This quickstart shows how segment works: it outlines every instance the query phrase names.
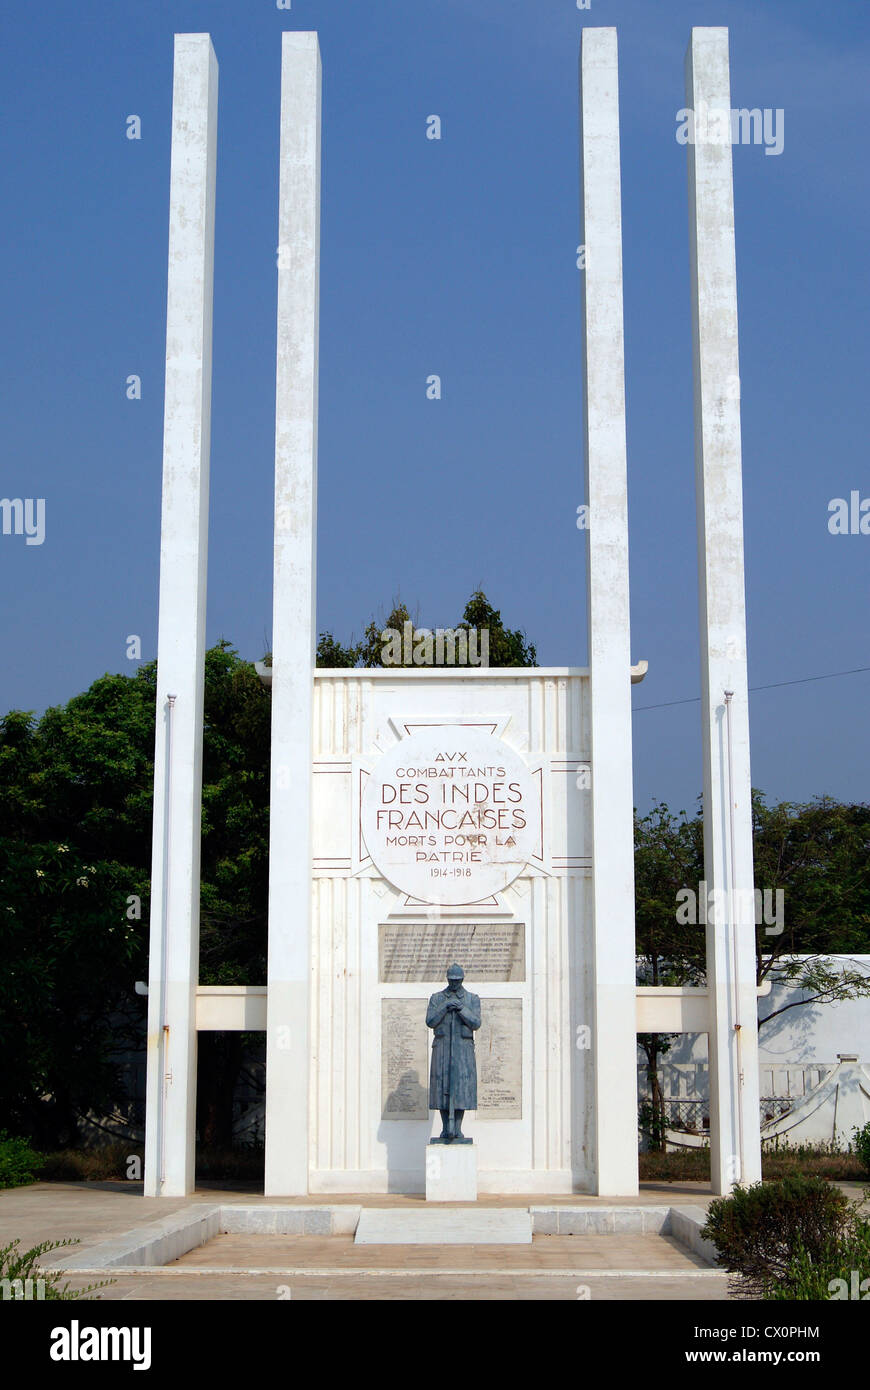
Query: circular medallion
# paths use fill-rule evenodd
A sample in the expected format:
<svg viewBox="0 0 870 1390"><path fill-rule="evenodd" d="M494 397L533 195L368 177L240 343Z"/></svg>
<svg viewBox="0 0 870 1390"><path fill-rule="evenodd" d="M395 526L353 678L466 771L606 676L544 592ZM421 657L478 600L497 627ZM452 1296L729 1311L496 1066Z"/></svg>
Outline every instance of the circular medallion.
<svg viewBox="0 0 870 1390"><path fill-rule="evenodd" d="M441 725L413 733L380 758L366 782L361 802L361 828L368 852L383 877L410 896L424 902L443 905L475 903L500 891L518 876L540 843L540 797L533 776L518 754L503 741L471 726Z"/></svg>

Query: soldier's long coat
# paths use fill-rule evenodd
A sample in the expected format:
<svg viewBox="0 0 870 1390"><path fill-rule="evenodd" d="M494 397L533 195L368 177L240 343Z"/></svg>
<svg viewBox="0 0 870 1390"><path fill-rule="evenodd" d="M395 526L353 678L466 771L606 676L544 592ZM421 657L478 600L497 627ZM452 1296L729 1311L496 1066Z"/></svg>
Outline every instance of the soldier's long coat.
<svg viewBox="0 0 870 1390"><path fill-rule="evenodd" d="M452 1013L453 1038L452 1043L453 1103L455 1110L473 1110L477 1108L477 1077L474 1047L474 1032L481 1024L480 998L461 988L456 995L462 1005L461 1010ZM448 1069L451 1052L451 1012L447 1010L447 1000L453 996L446 989L430 996L426 1018L426 1025L434 1030L430 1072L429 1109L448 1110L450 1103L450 1079Z"/></svg>

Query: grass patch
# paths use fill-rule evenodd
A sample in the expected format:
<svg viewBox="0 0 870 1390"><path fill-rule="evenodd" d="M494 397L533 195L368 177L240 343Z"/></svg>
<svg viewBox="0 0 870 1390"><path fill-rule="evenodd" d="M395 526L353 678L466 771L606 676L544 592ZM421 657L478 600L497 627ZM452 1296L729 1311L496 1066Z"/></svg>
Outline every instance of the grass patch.
<svg viewBox="0 0 870 1390"><path fill-rule="evenodd" d="M38 1180L49 1182L83 1182L128 1180L132 1177L130 1159L135 1156L140 1160L138 1171L140 1178L144 1168L143 1151L128 1143L116 1143L94 1149L70 1149L35 1156L42 1165ZM831 1181L859 1181L866 1176L861 1160L855 1153L839 1153L827 1147L801 1147L764 1150L762 1157L763 1180L769 1181L800 1174L821 1177ZM262 1146L244 1146L230 1149L197 1149L196 1176L210 1181L263 1182L264 1152ZM639 1154L639 1171L642 1182L710 1182L710 1150L703 1148L666 1153L648 1152ZM27 1177L23 1181L32 1182L36 1177Z"/></svg>
<svg viewBox="0 0 870 1390"><path fill-rule="evenodd" d="M245 1181L262 1184L264 1177L264 1166L265 1158L263 1146L246 1145L228 1149L197 1149L196 1168L197 1177L212 1180Z"/></svg>
<svg viewBox="0 0 870 1390"><path fill-rule="evenodd" d="M41 1180L49 1182L88 1182L141 1180L144 1170L144 1156L142 1148L127 1142L118 1142L96 1148L68 1149L49 1153L42 1156ZM262 1183L264 1174L264 1147L241 1146L233 1149L197 1148L196 1177L209 1180L248 1181L254 1184ZM131 1158L139 1158L138 1166L131 1164Z"/></svg>
<svg viewBox="0 0 870 1390"><path fill-rule="evenodd" d="M641 1181L669 1182L686 1181L710 1181L710 1156L708 1148L701 1149L686 1149L675 1152L663 1153L652 1151L639 1154L639 1173Z"/></svg>
<svg viewBox="0 0 870 1390"><path fill-rule="evenodd" d="M133 1144L125 1142L118 1142L91 1149L68 1149L48 1153L44 1157L44 1165L41 1176L43 1181L60 1182L126 1180L131 1176L130 1157L138 1157L140 1178L144 1165L144 1153Z"/></svg>
<svg viewBox="0 0 870 1390"><path fill-rule="evenodd" d="M800 1175L819 1177L832 1181L860 1181L864 1175L862 1163L856 1152L838 1152L831 1146L804 1146L765 1148L762 1153L762 1180L769 1181ZM659 1182L710 1181L710 1160L709 1149L684 1149L670 1153L646 1152L639 1155L640 1180Z"/></svg>
<svg viewBox="0 0 870 1390"><path fill-rule="evenodd" d="M789 1148L770 1149L762 1152L762 1176L765 1181L786 1178L800 1174L813 1176L833 1181L861 1180L863 1174L862 1163L855 1152L839 1152L831 1146L803 1146Z"/></svg>

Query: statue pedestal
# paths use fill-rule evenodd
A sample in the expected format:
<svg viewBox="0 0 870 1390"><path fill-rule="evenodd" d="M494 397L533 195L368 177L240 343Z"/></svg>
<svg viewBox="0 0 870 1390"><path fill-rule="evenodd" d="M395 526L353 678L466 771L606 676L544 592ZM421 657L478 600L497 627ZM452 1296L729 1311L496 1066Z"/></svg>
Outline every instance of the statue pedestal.
<svg viewBox="0 0 870 1390"><path fill-rule="evenodd" d="M455 1144L431 1143L426 1148L426 1202L475 1202L477 1198L477 1149L474 1143Z"/></svg>

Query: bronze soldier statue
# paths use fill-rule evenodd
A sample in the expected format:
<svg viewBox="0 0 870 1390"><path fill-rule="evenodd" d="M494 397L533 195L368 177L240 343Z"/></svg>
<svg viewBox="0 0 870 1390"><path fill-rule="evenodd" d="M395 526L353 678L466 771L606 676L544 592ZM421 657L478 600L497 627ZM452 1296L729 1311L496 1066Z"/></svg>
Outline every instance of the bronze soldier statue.
<svg viewBox="0 0 870 1390"><path fill-rule="evenodd" d="M447 988L432 995L427 1006L426 1025L434 1030L430 1073L429 1108L441 1111L442 1133L433 1143L470 1143L474 1141L462 1135L461 1124L465 1109L477 1109L477 1075L473 1033L481 1024L480 998L463 989L464 970L454 962L447 971Z"/></svg>

